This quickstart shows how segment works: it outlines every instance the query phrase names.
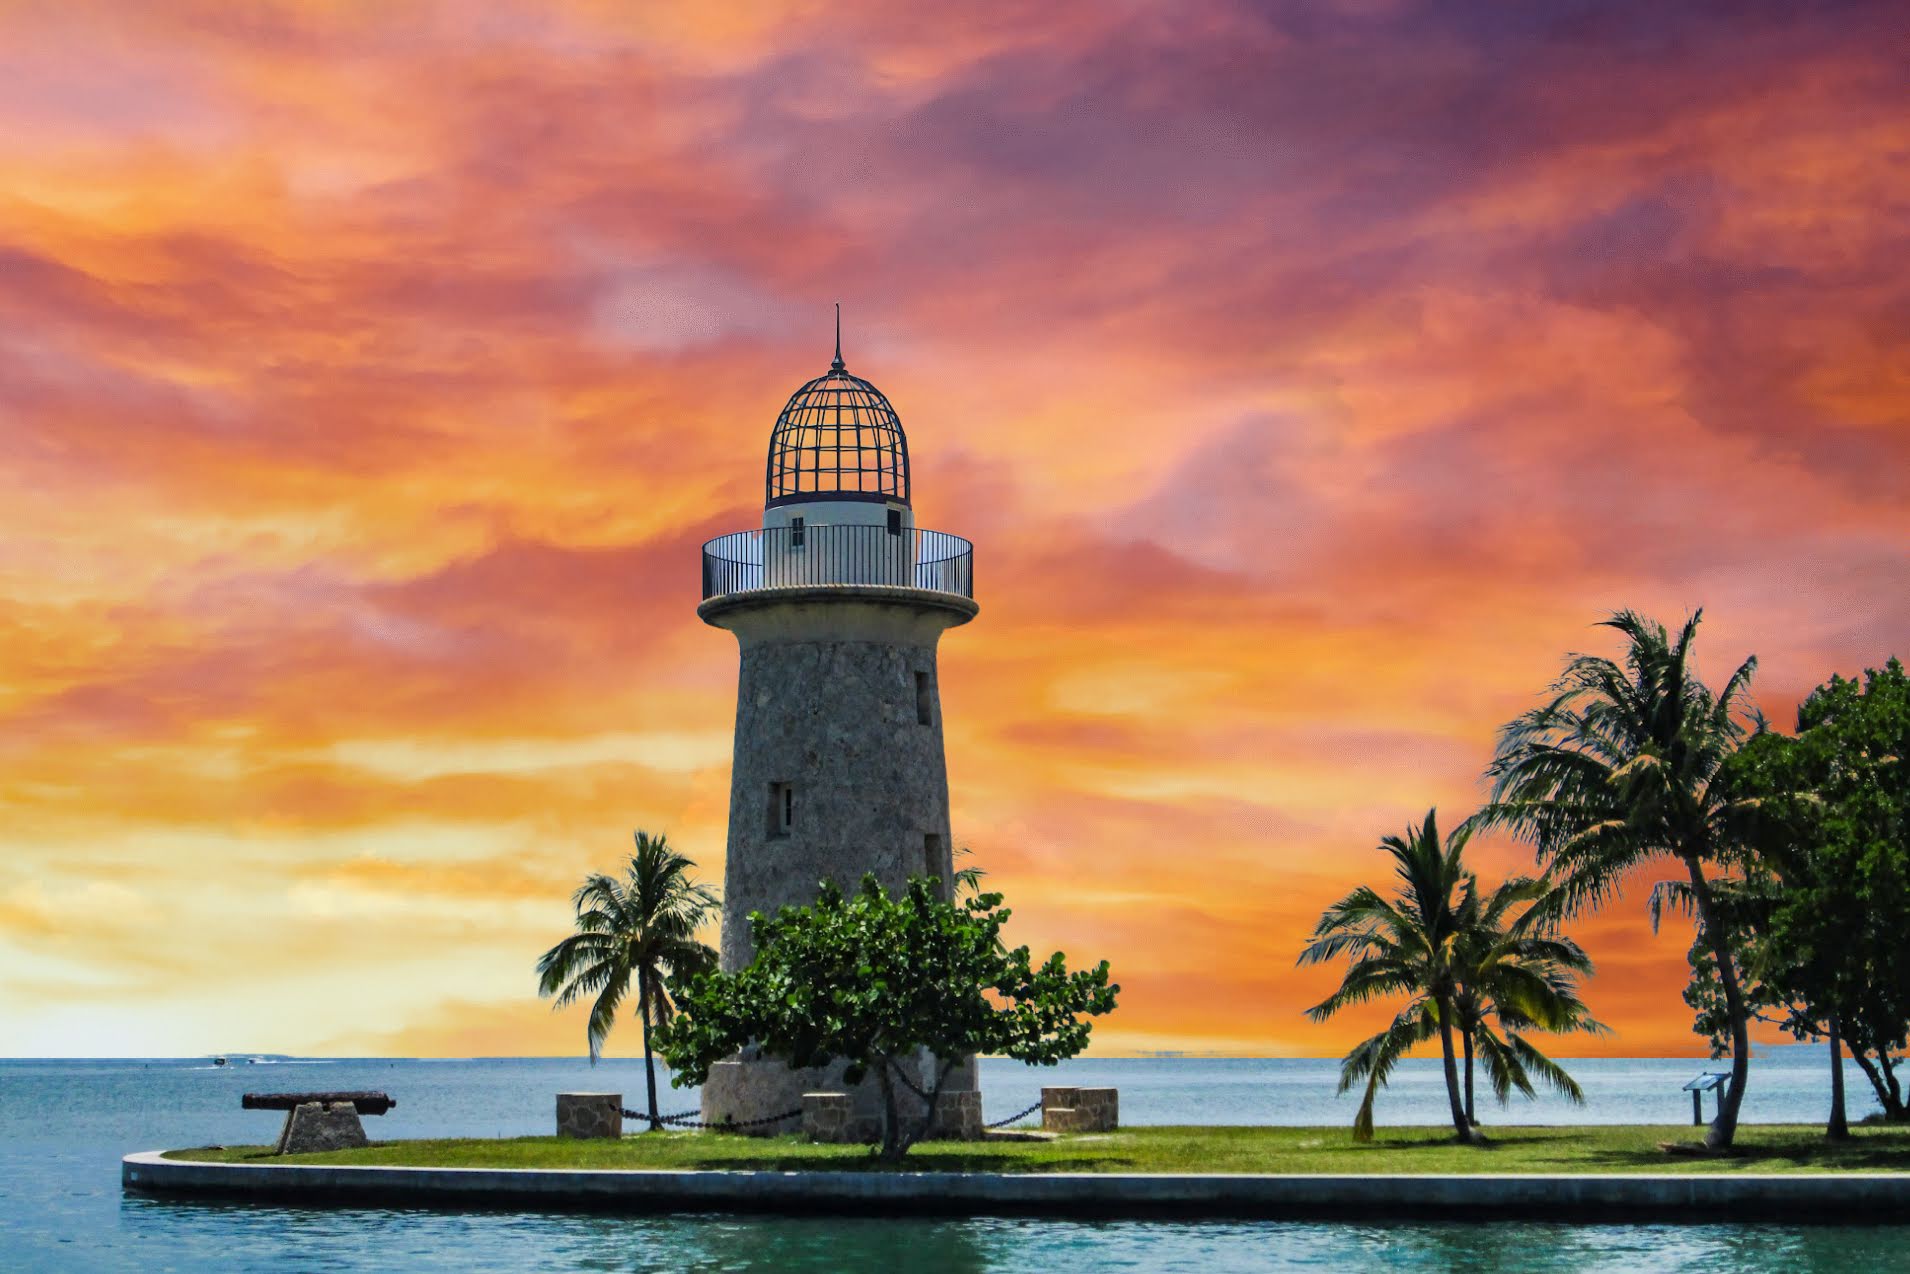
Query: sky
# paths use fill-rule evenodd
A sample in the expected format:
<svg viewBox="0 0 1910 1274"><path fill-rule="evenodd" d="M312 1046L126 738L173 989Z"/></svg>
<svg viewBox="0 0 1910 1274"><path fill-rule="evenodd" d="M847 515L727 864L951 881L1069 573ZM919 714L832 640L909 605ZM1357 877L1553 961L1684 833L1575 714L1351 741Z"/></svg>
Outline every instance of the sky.
<svg viewBox="0 0 1910 1274"><path fill-rule="evenodd" d="M581 1053L583 1020L536 999L532 962L568 930L575 883L621 862L635 827L663 833L721 883L736 668L734 639L696 619L699 543L758 522L768 430L789 392L826 368L838 300L848 365L890 395L910 436L918 522L973 539L980 618L943 639L941 679L955 835L1014 907L1013 940L1113 964L1122 1006L1096 1028L1095 1050L1332 1055L1378 1026L1378 1015L1305 1021L1337 976L1294 960L1322 907L1386 870L1375 843L1435 808L1450 822L1477 806L1496 727L1536 702L1571 650L1617 651L1598 619L1629 606L1673 623L1702 605L1699 668L1716 683L1755 652L1755 701L1782 727L1812 685L1910 651L1910 144L1900 10L1891 5L1312 3L815 4L26 2L0 3L0 1055L184 1055L221 1051L444 1056ZM1700 1054L1681 998L1688 925L1648 926L1642 886L1572 929L1599 964L1586 996L1614 1033L1559 1052ZM1498 839L1473 848L1485 876L1531 869L1529 849Z"/></svg>

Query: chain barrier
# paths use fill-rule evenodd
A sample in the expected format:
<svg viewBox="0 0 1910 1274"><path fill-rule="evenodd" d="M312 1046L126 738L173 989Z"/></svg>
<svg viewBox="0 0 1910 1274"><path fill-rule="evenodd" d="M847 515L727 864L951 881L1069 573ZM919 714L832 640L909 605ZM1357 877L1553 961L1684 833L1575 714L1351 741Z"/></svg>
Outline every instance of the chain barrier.
<svg viewBox="0 0 1910 1274"><path fill-rule="evenodd" d="M799 1117L802 1113L801 1107L783 1113L740 1122L730 1121L710 1122L699 1119L700 1108L660 1117L658 1123L679 1127L724 1130L738 1130L778 1123ZM1042 1102L1038 1100L1026 1108L1006 1118L984 1124L987 1129L1001 1128L1017 1122L1042 1109ZM623 1118L647 1123L649 1119L647 1113L626 1108L619 1108Z"/></svg>
<svg viewBox="0 0 1910 1274"><path fill-rule="evenodd" d="M1042 1108L1042 1101L1038 1099L1037 1101L1025 1109L1007 1118L985 1124L984 1127L990 1129L1000 1128L1019 1121L1034 1113Z"/></svg>
<svg viewBox="0 0 1910 1274"><path fill-rule="evenodd" d="M799 1117L802 1113L801 1107L782 1113L741 1122L731 1121L710 1122L699 1119L700 1111L695 1109L668 1116L660 1116L658 1123L678 1127L723 1130L738 1130L778 1123ZM647 1113L620 1107L623 1118L646 1122L650 1120Z"/></svg>

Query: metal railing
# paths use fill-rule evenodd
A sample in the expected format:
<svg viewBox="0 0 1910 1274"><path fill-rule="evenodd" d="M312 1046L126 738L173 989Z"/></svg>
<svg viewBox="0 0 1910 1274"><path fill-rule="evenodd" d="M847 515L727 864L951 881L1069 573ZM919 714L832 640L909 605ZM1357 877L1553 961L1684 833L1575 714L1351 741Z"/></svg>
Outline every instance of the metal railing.
<svg viewBox="0 0 1910 1274"><path fill-rule="evenodd" d="M919 589L973 598L973 545L953 534L905 527L893 532L881 525L849 524L775 528L737 532L707 541L702 551L702 589L704 599L757 590L842 585L871 585Z"/></svg>

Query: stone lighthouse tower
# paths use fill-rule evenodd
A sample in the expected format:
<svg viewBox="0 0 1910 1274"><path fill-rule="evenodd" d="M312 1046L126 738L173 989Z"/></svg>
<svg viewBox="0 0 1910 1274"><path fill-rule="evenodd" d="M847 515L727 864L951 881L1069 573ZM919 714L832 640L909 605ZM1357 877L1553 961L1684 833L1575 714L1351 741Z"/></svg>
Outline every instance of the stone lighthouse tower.
<svg viewBox="0 0 1910 1274"><path fill-rule="evenodd" d="M721 968L736 971L753 958L748 914L812 902L824 878L850 891L870 871L892 892L920 874L952 880L949 805L935 653L942 631L973 619L972 546L960 537L915 526L908 445L897 413L880 390L845 369L838 322L835 358L827 372L799 386L782 410L769 439L762 526L712 539L703 549L701 619L736 634L740 660L721 943ZM714 1068L702 1096L704 1119L745 1122L798 1108L803 1091L841 1087L839 1066L802 1072L746 1054ZM948 1090L973 1089L972 1066L951 1073ZM880 1102L871 1077L856 1102L866 1112Z"/></svg>

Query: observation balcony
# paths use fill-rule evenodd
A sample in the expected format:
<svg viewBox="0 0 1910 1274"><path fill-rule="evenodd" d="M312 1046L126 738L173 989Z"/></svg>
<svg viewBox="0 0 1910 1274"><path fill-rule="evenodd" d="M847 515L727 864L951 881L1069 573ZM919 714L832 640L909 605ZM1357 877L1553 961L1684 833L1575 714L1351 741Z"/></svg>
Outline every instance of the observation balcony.
<svg viewBox="0 0 1910 1274"><path fill-rule="evenodd" d="M705 602L751 594L827 590L869 595L909 592L964 599L968 613L973 614L973 545L964 538L943 532L906 527L893 531L882 525L844 524L746 530L718 537L704 544L702 552L702 595Z"/></svg>

